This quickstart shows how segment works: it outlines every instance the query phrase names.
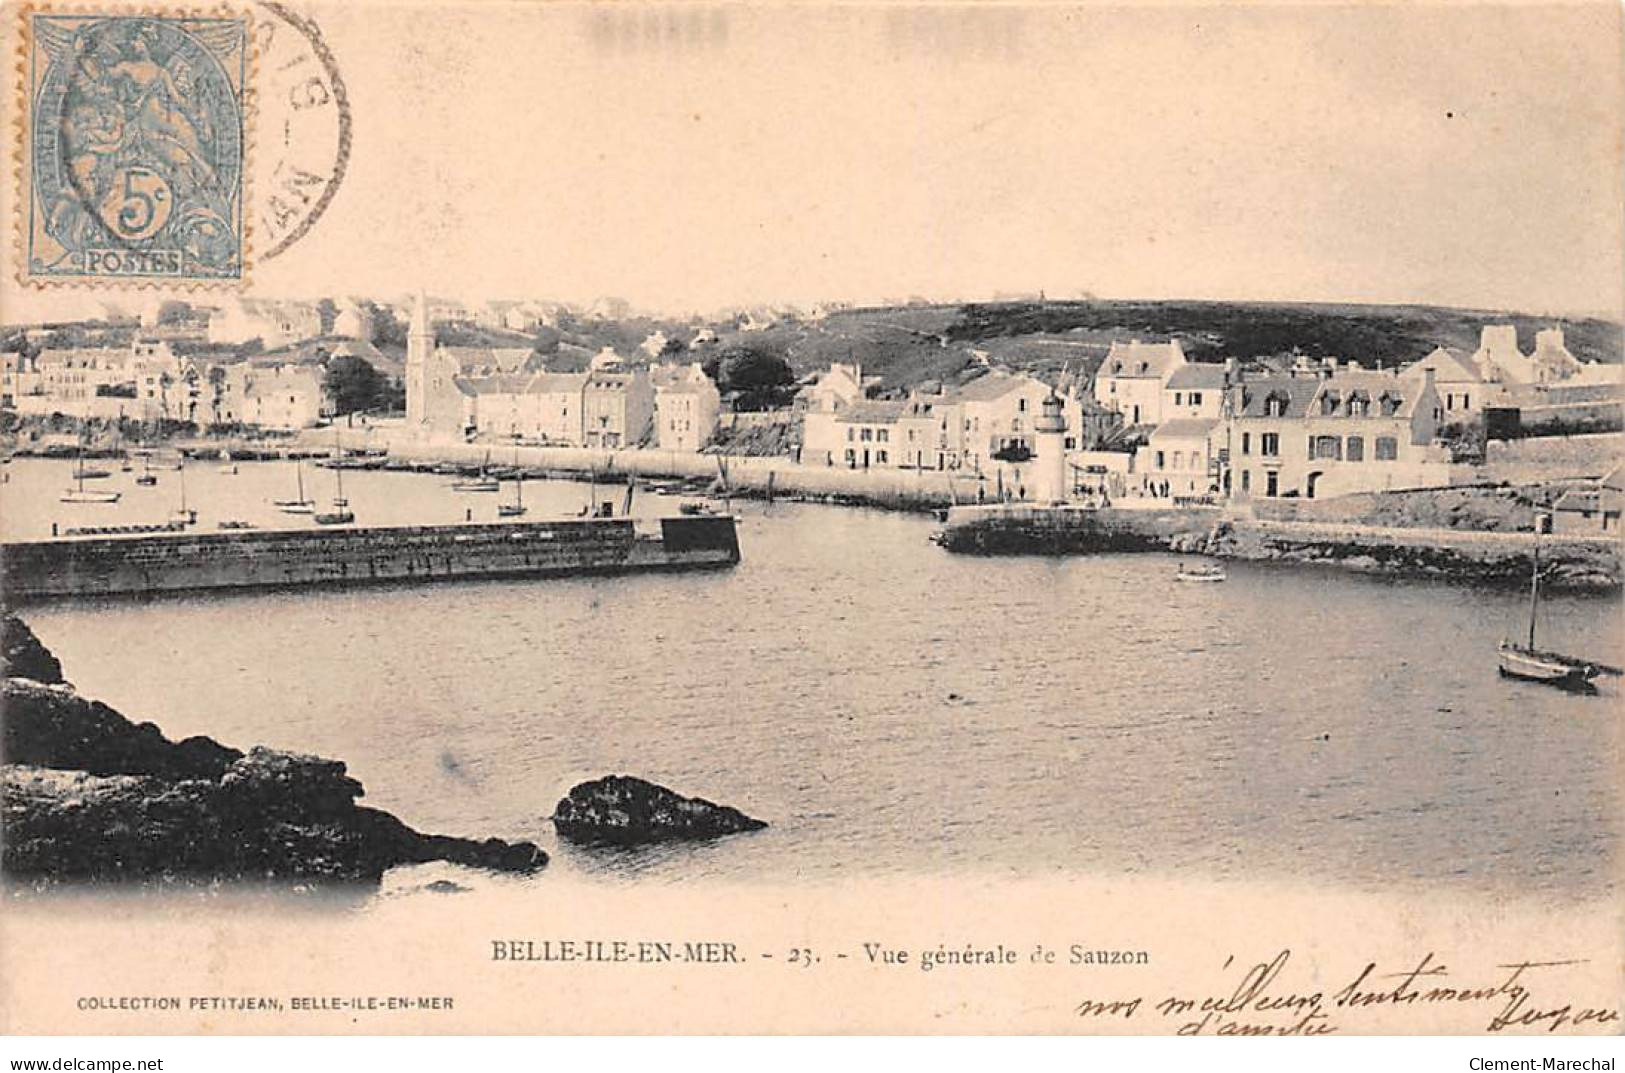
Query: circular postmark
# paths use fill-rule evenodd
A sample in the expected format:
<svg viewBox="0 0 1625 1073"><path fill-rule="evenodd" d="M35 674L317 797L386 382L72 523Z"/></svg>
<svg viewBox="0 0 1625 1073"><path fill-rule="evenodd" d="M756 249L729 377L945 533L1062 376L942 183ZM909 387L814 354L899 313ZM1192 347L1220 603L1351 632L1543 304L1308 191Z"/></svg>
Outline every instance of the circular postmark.
<svg viewBox="0 0 1625 1073"><path fill-rule="evenodd" d="M315 21L272 0L258 0L255 27L259 79L254 141L256 258L261 261L275 258L305 236L329 207L344 177L351 149L352 117L347 92L337 65Z"/></svg>

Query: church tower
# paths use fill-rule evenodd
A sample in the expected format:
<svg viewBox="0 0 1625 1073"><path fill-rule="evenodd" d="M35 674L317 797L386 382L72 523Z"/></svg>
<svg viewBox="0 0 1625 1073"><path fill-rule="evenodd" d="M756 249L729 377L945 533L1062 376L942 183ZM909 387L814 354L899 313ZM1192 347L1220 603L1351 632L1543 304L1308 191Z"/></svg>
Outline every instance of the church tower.
<svg viewBox="0 0 1625 1073"><path fill-rule="evenodd" d="M425 295L420 291L414 303L407 339L406 374L406 408L408 425L420 425L427 420L427 392L429 380L429 366L434 344Z"/></svg>

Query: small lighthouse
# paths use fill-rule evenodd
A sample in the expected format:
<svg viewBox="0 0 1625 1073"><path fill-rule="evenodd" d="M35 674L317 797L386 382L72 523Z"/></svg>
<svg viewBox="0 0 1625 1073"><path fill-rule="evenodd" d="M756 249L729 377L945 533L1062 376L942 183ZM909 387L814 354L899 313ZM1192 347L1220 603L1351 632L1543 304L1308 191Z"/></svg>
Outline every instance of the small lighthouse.
<svg viewBox="0 0 1625 1073"><path fill-rule="evenodd" d="M1052 389L1041 405L1041 414L1034 422L1036 437L1035 466L1035 499L1042 504L1065 502L1069 494L1065 457L1065 436L1067 425L1063 410L1063 401Z"/></svg>

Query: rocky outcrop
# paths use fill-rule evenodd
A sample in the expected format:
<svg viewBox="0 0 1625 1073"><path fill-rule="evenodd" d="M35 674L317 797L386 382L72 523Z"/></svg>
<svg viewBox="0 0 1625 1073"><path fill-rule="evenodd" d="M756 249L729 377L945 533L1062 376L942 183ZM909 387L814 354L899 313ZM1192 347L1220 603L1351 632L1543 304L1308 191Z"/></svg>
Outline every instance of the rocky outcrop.
<svg viewBox="0 0 1625 1073"><path fill-rule="evenodd" d="M1532 566L1533 539L1529 534L1369 527L1346 525L1235 520L1217 524L1208 542L1207 553L1224 558L1269 562L1312 563L1366 573L1493 585L1527 586ZM1546 539L1541 545L1542 585L1549 591L1586 593L1617 591L1622 585L1621 548L1617 540Z"/></svg>
<svg viewBox="0 0 1625 1073"><path fill-rule="evenodd" d="M632 776L613 775L576 785L557 805L552 820L559 835L573 842L625 846L672 840L702 840L765 828L767 824L732 808L698 798L685 797L667 788Z"/></svg>
<svg viewBox="0 0 1625 1073"><path fill-rule="evenodd" d="M13 615L4 615L0 620L0 674L7 678L16 677L27 678L47 684L58 684L64 681L59 661L35 636L27 625Z"/></svg>
<svg viewBox="0 0 1625 1073"><path fill-rule="evenodd" d="M0 867L10 878L41 885L74 881L196 881L377 882L391 866L437 860L508 872L531 873L546 865L547 855L532 843L471 840L418 833L388 813L356 805L364 790L339 761L257 747L245 753L200 736L173 743L152 723L135 724L105 705L79 697L68 687L12 676L3 683L3 739L5 767L0 768L0 802L4 825ZM9 640L27 629L7 619L8 670L28 663L12 660ZM27 655L36 670L44 667L37 652Z"/></svg>

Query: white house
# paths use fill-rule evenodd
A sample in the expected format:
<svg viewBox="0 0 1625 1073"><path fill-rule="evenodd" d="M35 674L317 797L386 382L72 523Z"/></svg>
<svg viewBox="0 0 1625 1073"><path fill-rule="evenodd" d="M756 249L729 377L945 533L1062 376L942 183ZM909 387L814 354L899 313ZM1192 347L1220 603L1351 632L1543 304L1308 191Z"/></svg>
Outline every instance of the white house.
<svg viewBox="0 0 1625 1073"><path fill-rule="evenodd" d="M1135 339L1128 343L1114 342L1096 374L1094 393L1096 400L1107 409L1121 413L1126 425L1159 424L1163 419L1163 393L1170 377L1188 362L1177 339L1164 343L1148 343Z"/></svg>
<svg viewBox="0 0 1625 1073"><path fill-rule="evenodd" d="M1222 414L1225 389L1228 383L1226 366L1207 363L1185 363L1175 368L1164 383L1160 417L1162 421L1181 419L1217 420Z"/></svg>
<svg viewBox="0 0 1625 1073"><path fill-rule="evenodd" d="M716 430L720 408L720 395L714 383L697 362L686 365L656 366L651 374L654 390L656 444L663 450L698 451L710 441Z"/></svg>
<svg viewBox="0 0 1625 1073"><path fill-rule="evenodd" d="M1234 498L1294 496L1321 498L1357 492L1423 487L1449 483L1449 451L1435 440L1445 413L1429 372L1420 381L1390 372L1363 371L1351 365L1339 371L1328 366L1316 373L1243 378L1231 389L1227 409L1226 441L1229 454L1229 494Z"/></svg>

